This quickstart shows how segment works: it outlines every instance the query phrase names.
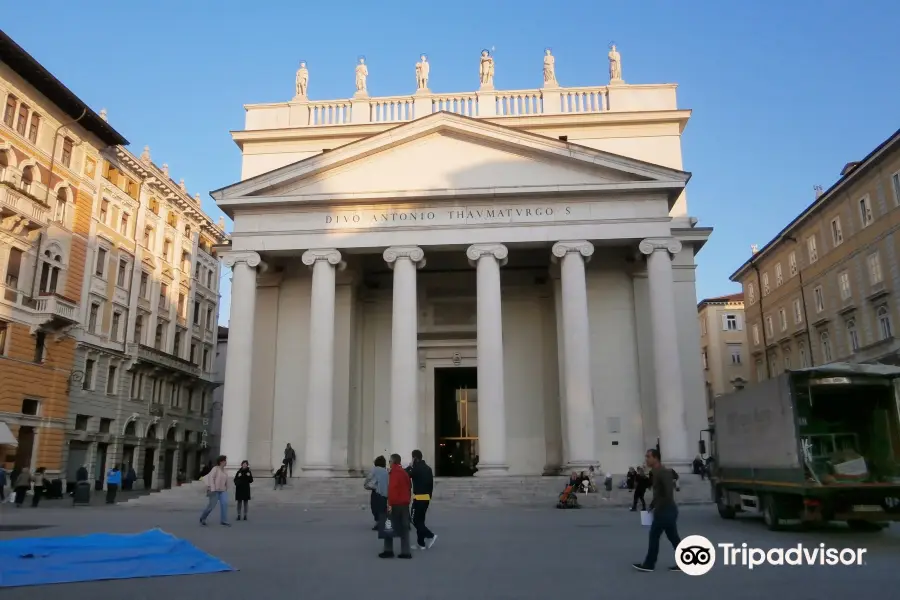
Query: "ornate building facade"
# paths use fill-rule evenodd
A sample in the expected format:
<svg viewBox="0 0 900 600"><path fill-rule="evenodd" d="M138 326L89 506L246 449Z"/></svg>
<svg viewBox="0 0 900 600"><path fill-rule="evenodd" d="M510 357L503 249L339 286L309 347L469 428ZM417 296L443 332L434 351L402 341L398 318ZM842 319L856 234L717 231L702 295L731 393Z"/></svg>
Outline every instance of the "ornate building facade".
<svg viewBox="0 0 900 600"><path fill-rule="evenodd" d="M688 464L707 421L696 314L695 257L711 233L688 214L680 139L691 113L676 106L676 85L630 85L623 81L621 55L610 49L610 85L565 88L557 79L555 57L545 52L541 89L497 91L494 78L503 70L487 50L472 59L481 84L478 92L432 93L427 84L434 72L423 55L416 66L417 91L394 97L368 97L366 78L378 76L361 62L355 68L355 94L346 100L309 100L310 65L301 62L291 102L246 105L246 126L232 135L243 153L242 181L212 193L221 208L236 220L232 243L222 258L234 271L221 445L233 468L246 458L259 467L279 465L286 442L297 449L299 476L337 476L361 472L376 455L422 450L440 475L542 474L599 464L621 473L659 442L668 464Z"/></svg>

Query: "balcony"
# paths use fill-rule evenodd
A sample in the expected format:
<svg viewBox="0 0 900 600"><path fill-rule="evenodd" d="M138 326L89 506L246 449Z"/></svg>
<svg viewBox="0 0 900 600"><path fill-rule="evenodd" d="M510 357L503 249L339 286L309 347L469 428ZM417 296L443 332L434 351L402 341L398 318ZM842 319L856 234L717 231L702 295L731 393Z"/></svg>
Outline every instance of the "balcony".
<svg viewBox="0 0 900 600"><path fill-rule="evenodd" d="M0 224L2 228L16 234L27 233L45 227L48 223L50 214L49 207L15 188L7 182L1 182L0 187Z"/></svg>
<svg viewBox="0 0 900 600"><path fill-rule="evenodd" d="M202 371L197 365L168 353L142 344L130 344L128 352L133 356L136 356L138 360L146 362L158 367L173 370L196 377L202 377Z"/></svg>
<svg viewBox="0 0 900 600"><path fill-rule="evenodd" d="M77 303L57 295L39 296L35 301L35 311L39 316L43 325L63 327L77 323Z"/></svg>

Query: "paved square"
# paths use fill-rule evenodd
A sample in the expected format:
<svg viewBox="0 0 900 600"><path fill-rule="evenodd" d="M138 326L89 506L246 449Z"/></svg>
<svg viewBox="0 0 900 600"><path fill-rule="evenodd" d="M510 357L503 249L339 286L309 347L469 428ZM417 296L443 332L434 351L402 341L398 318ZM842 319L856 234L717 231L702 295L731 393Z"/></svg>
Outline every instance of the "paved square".
<svg viewBox="0 0 900 600"><path fill-rule="evenodd" d="M663 570L674 561L671 548L664 538L658 572L644 574L633 571L630 565L644 557L647 533L635 513L619 508L560 511L550 506L546 509L448 509L437 503L428 511L429 524L440 537L433 549L415 554L412 561L378 559L380 544L371 528L370 516L365 511L332 511L285 507L251 507L251 519L223 529L213 518L206 529L198 525L201 499L195 511L110 507L28 509L0 508L0 539L99 532L135 532L158 527L186 539L240 570L235 573L71 584L50 587L2 590L4 600L22 600L53 593L70 600L95 599L101 597L139 599L206 598L221 600L364 597L368 599L531 598L652 598L662 593L666 599L697 599L713 593L734 600L790 591L792 599L881 596L898 584L896 568L900 561L900 527L872 534L852 532L838 527L812 532L768 532L759 520L721 521L712 506L683 506L679 525L682 536L700 534L718 542L736 542L765 548L797 545L868 548L864 567L760 567L751 571L738 567L715 567L707 576L693 577ZM5 529L24 525L51 525L39 530L9 531Z"/></svg>

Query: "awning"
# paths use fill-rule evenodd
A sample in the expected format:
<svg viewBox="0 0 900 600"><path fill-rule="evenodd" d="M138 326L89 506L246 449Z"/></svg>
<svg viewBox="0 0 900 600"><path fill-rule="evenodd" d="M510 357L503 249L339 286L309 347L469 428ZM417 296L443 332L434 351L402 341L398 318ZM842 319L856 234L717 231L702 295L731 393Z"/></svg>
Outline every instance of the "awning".
<svg viewBox="0 0 900 600"><path fill-rule="evenodd" d="M0 445L18 446L17 440L13 435L9 428L4 422L0 421Z"/></svg>

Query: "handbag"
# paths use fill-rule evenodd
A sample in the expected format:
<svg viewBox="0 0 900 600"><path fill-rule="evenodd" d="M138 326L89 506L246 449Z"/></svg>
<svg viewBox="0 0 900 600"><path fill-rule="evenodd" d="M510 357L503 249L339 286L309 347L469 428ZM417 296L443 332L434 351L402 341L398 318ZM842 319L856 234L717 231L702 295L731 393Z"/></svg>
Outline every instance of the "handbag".
<svg viewBox="0 0 900 600"><path fill-rule="evenodd" d="M391 521L388 517L378 531L378 539L393 539L394 535L394 532Z"/></svg>

